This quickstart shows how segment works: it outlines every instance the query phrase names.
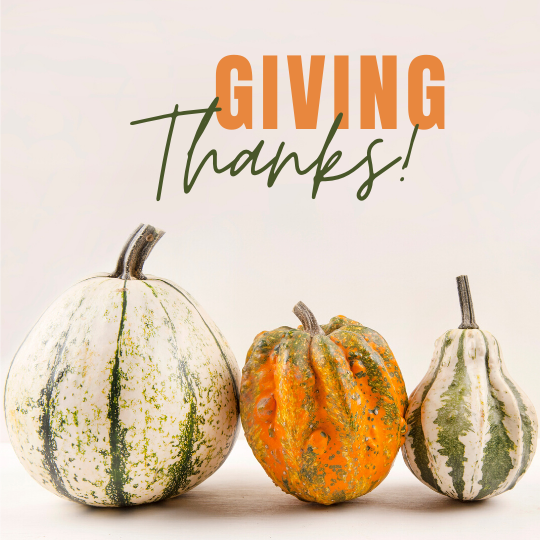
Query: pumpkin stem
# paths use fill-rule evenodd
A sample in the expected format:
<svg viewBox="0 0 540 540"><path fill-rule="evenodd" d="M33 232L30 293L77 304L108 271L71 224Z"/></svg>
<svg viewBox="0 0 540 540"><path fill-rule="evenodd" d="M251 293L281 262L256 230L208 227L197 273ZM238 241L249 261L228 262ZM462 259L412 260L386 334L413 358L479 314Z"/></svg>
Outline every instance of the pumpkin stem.
<svg viewBox="0 0 540 540"><path fill-rule="evenodd" d="M461 329L480 329L476 322L474 312L472 299L469 286L468 278L465 274L456 278L457 282L460 304L462 315L462 324L458 327Z"/></svg>
<svg viewBox="0 0 540 540"><path fill-rule="evenodd" d="M146 224L141 224L131 235L124 246L121 253L115 270L109 277L127 280L132 279L146 280L146 276L142 272L143 265L154 246L165 233L165 232L150 225Z"/></svg>
<svg viewBox="0 0 540 540"><path fill-rule="evenodd" d="M322 329L319 325L314 315L308 307L304 303L300 301L295 305L293 309L293 313L298 317L302 324L305 331L309 333L312 336L320 335L324 335L324 331Z"/></svg>

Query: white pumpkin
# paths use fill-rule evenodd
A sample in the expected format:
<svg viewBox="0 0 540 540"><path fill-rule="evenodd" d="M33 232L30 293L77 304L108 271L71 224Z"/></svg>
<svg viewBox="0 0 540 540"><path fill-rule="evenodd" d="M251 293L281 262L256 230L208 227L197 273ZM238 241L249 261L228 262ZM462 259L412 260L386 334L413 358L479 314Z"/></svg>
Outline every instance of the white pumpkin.
<svg viewBox="0 0 540 540"><path fill-rule="evenodd" d="M478 500L492 497L513 488L530 465L537 445L538 422L535 410L531 402L510 376L505 366L497 340L487 331L479 329L475 321L467 276L457 277L463 321L459 328L446 332L435 342L435 352L427 374L409 398L406 420L409 428L403 448L403 456L411 471L425 484L440 493L459 500Z"/></svg>
<svg viewBox="0 0 540 540"><path fill-rule="evenodd" d="M164 231L142 224L128 240L113 275L100 274L82 281L65 292L41 317L15 355L6 383L5 408L9 436L18 458L32 477L49 490L64 498L96 506L124 506L156 501L176 496L198 485L218 469L232 449L238 424L238 392L239 370L233 354L219 330L198 304L187 292L168 280L142 274L142 264Z"/></svg>

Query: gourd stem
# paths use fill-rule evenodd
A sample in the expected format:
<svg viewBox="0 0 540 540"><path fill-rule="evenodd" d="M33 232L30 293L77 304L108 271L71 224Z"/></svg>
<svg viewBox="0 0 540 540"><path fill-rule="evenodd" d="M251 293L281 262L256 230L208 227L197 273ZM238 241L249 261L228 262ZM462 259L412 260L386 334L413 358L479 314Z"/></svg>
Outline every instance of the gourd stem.
<svg viewBox="0 0 540 540"><path fill-rule="evenodd" d="M146 224L141 224L131 235L124 246L121 253L115 270L110 277L128 280L132 279L145 280L146 276L142 272L143 265L153 248L165 232L150 225Z"/></svg>
<svg viewBox="0 0 540 540"><path fill-rule="evenodd" d="M476 322L474 312L472 299L469 286L468 278L465 274L456 278L462 315L462 324L458 327L461 329L480 329Z"/></svg>
<svg viewBox="0 0 540 540"><path fill-rule="evenodd" d="M319 325L314 315L308 307L304 303L300 301L295 305L293 309L293 313L298 317L302 324L304 329L308 333L313 336L320 335L324 335L324 331L322 329Z"/></svg>

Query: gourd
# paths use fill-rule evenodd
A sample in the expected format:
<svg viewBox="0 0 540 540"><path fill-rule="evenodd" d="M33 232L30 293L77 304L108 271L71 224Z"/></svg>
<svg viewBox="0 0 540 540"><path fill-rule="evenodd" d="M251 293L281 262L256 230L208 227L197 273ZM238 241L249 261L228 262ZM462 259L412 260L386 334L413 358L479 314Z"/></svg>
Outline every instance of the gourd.
<svg viewBox="0 0 540 540"><path fill-rule="evenodd" d="M319 326L312 312L300 301L293 310L303 324L298 330L284 326L272 331L258 334L249 350L243 371L240 392L241 419L246 438L255 456L275 484L284 491L302 500L329 505L364 495L376 487L386 476L402 443L406 427L403 417L407 402L407 395L400 370L387 343L377 332L343 316L333 317L327 325Z"/></svg>
<svg viewBox="0 0 540 540"><path fill-rule="evenodd" d="M405 462L418 479L437 492L459 500L477 500L489 498L513 488L531 463L537 443L538 421L533 405L507 372L497 340L488 332L479 328L475 320L472 300L467 276L459 276L457 280L463 323L456 329L447 331L435 342L435 352L428 372L410 397L406 417L409 428L403 450Z"/></svg>
<svg viewBox="0 0 540 540"><path fill-rule="evenodd" d="M6 383L5 410L10 440L19 459L31 476L50 491L66 499L97 506L126 506L156 501L176 496L196 486L217 470L232 449L237 428L239 408L237 383L240 374L234 356L219 330L195 300L185 291L169 280L142 274L143 263L164 232L149 225L140 225L123 248L115 273L95 275L76 284L56 300L35 325L14 357Z"/></svg>

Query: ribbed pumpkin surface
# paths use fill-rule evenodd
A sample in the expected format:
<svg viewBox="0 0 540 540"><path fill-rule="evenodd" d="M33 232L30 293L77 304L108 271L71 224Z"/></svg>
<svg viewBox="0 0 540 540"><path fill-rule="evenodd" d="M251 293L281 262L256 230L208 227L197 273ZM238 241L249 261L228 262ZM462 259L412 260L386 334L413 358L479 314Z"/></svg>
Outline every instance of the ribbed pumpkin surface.
<svg viewBox="0 0 540 540"><path fill-rule="evenodd" d="M238 405L237 390L238 369L233 355L218 329L192 297L173 283L157 278L127 280L97 276L77 284L61 296L44 314L30 333L14 358L6 385L5 410L11 442L22 464L39 483L61 497L95 506L123 506L155 501L178 495L200 483L220 466L232 448L237 426Z"/></svg>
<svg viewBox="0 0 540 540"><path fill-rule="evenodd" d="M537 443L538 423L533 405L508 374L496 339L488 331L476 329L455 329L447 332L437 340L435 351L428 373L411 395L407 416L409 429L403 449L404 458L412 472L425 484L440 493L456 499L469 500L489 498L513 488L531 463Z"/></svg>
<svg viewBox="0 0 540 540"><path fill-rule="evenodd" d="M284 327L258 335L248 353L241 384L241 418L247 439L256 457L273 481L286 492L306 501L331 504L361 496L376 487L386 476L401 445L405 430L404 414L407 398L402 376L392 353L384 339L376 332L346 317L338 316L322 327L324 334L313 336L303 330Z"/></svg>

